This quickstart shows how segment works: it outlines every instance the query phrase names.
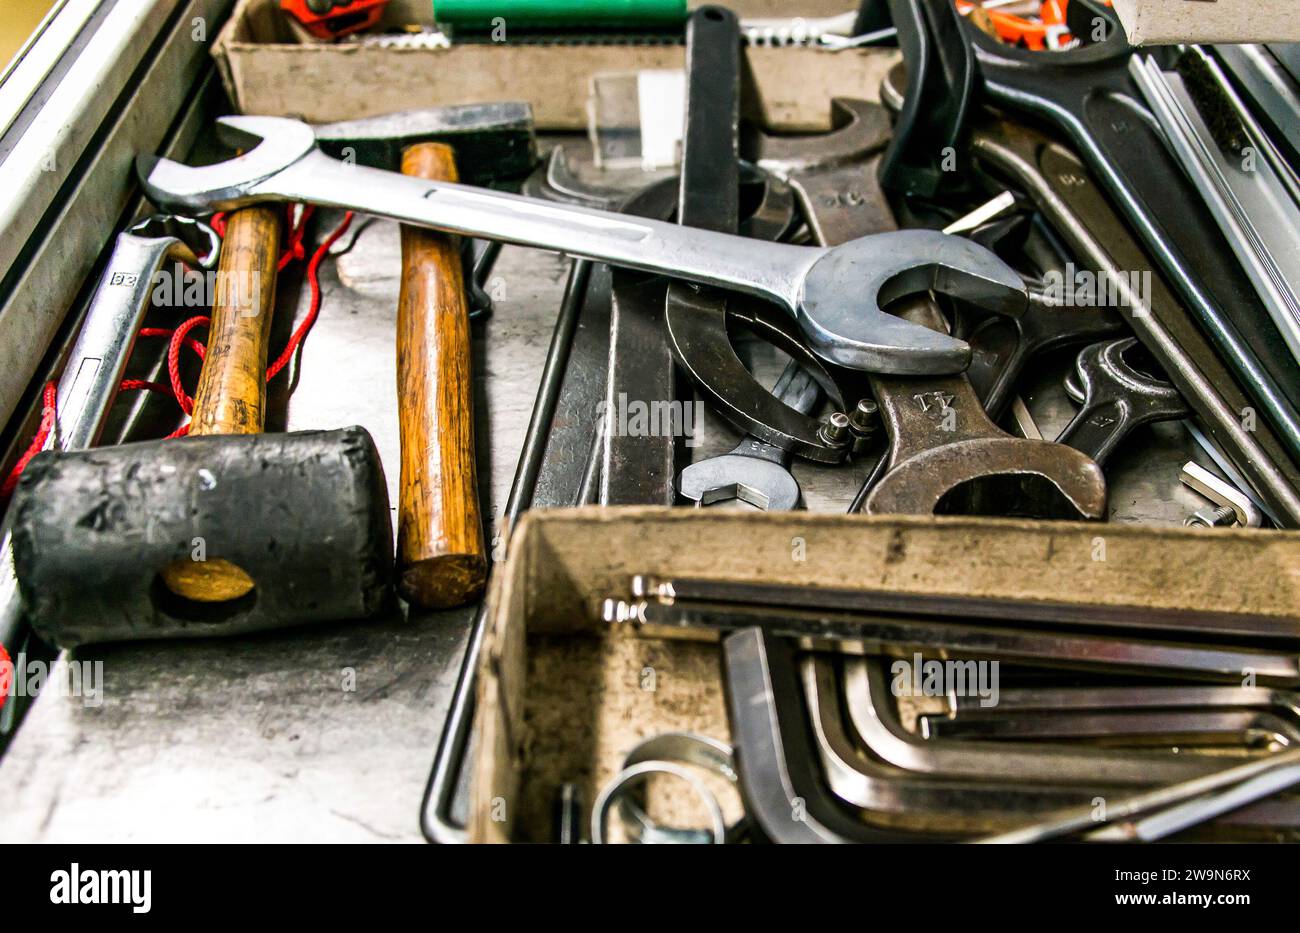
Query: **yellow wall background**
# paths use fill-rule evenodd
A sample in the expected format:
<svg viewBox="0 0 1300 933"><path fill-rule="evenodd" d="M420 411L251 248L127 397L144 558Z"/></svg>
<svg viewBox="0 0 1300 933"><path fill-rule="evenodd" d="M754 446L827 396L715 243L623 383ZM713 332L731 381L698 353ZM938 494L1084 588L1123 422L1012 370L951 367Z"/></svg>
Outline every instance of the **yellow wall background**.
<svg viewBox="0 0 1300 933"><path fill-rule="evenodd" d="M0 0L0 72L7 65L48 11L54 4L54 0Z"/></svg>

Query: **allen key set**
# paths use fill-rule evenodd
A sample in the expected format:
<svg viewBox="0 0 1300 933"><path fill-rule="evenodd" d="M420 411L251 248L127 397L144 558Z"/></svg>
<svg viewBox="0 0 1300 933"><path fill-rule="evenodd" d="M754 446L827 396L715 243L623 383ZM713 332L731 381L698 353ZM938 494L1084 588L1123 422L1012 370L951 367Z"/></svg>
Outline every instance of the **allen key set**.
<svg viewBox="0 0 1300 933"><path fill-rule="evenodd" d="M165 120L186 131L121 149L115 220L75 251L83 296L37 341L9 290L42 257L43 241L0 259L0 335L30 342L0 385L5 416L0 572L0 774L18 775L16 817L0 839L50 840L72 833L47 771L70 766L108 730L138 731L140 709L169 710L153 739L125 738L123 758L156 756L192 782L142 835L162 839L223 775L167 756L190 726L182 693L246 683L219 726L270 773L312 772L336 728L356 746L301 781L326 781L305 795L290 778L231 816L235 836L322 819L330 833L461 842L709 844L974 842L1297 841L1300 831L1300 250L1300 77L1284 47L1189 33L1181 44L1132 45L1129 0L844 0L735 0L734 7L681 0L435 2L418 16L386 2L237 1L211 47L218 66ZM106 679L102 717L27 688L35 672L102 662ZM322 68L390 75L324 99L298 55ZM392 64L436 59L504 77L465 91L452 65L413 77ZM285 84L277 105L249 77L252 51ZM547 61L579 89L556 101L552 76ZM301 808L334 792L328 818Z"/></svg>

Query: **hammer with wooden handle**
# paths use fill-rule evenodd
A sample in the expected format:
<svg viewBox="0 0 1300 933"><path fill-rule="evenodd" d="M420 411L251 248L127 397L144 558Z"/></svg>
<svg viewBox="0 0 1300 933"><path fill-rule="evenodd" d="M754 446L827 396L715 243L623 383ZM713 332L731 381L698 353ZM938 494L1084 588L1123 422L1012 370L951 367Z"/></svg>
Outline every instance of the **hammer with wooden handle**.
<svg viewBox="0 0 1300 933"><path fill-rule="evenodd" d="M403 225L401 233L403 264L397 322L397 369L401 455L398 520L398 590L408 602L426 608L451 608L480 597L488 572L477 485L469 319L460 249L454 236ZM458 181L452 147L438 143L421 143L404 150L402 173L433 180Z"/></svg>
<svg viewBox="0 0 1300 933"><path fill-rule="evenodd" d="M262 433L265 424L266 370L271 321L274 310L282 209L275 205L258 205L230 213L219 257L207 348L192 411L188 436ZM207 560L179 560L160 571L168 588L178 595L202 602L219 602L244 596L254 588L254 581L242 568L222 558Z"/></svg>
<svg viewBox="0 0 1300 933"><path fill-rule="evenodd" d="M390 609L393 537L386 485L376 446L363 428L264 434L268 343L275 296L280 220L276 206L253 206L231 213L221 250L207 348L187 439L138 442L80 452L43 453L30 462L15 493L13 543L17 582L34 627L45 640L66 648L90 642L234 634L315 622L374 617Z"/></svg>

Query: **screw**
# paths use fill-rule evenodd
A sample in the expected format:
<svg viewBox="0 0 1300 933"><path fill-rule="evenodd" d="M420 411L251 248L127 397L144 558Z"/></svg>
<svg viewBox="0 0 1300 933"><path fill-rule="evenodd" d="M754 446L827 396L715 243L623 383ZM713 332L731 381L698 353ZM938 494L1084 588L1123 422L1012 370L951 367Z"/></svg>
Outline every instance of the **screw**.
<svg viewBox="0 0 1300 933"><path fill-rule="evenodd" d="M1236 523L1236 512L1232 507L1226 506L1199 509L1186 519L1184 525L1190 527L1216 527L1232 525Z"/></svg>
<svg viewBox="0 0 1300 933"><path fill-rule="evenodd" d="M826 417L818 431L818 439L829 446L842 446L848 442L850 431L850 419L842 412L833 412Z"/></svg>

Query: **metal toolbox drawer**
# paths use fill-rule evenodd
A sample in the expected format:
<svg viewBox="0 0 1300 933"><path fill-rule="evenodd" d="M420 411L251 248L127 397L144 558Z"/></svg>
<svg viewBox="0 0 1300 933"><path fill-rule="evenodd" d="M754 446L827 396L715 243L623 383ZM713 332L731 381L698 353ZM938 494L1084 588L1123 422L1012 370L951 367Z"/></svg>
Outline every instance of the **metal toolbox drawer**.
<svg viewBox="0 0 1300 933"><path fill-rule="evenodd" d="M218 840L419 841L422 832L416 814L468 641L475 636L473 608L440 613L401 612L383 620L228 640L93 646L64 654L62 664L85 678L77 695L44 697L9 743L15 703L0 711L0 778L9 790L0 841L153 841ZM14 195L0 205L0 444L6 475L41 419L41 386L59 372L92 289L105 272L114 234L150 211L132 181L131 158L146 151L201 162L212 117L230 108L208 54L233 0L67 0L0 91L0 184ZM359 219L322 266L323 312L295 364L271 389L272 431L366 425L386 462L390 501L397 501L398 411L393 342L401 249L396 224ZM494 318L475 326L475 401L481 497L498 557L512 477L565 286L564 256L507 246L493 278ZM1203 502L1178 481L1178 467L1200 455L1193 439L1176 423L1147 430L1142 456L1118 456L1110 485L1113 523L1176 525ZM608 356L609 321L581 320L557 426L534 507L562 507L575 502L581 461L591 446L593 412L584 406L605 387L583 384ZM864 476L865 463L839 470L804 462L794 468L812 512L843 512ZM1059 379L1070 361L1058 355L1025 388L1030 411L1049 437L1073 414ZM509 781L504 761L470 750L477 786L474 835L493 839L500 830L482 816L488 776ZM273 337L277 345L308 311L312 289L300 278L287 278ZM718 417L703 415L694 460L731 450L741 435ZM556 517L585 534L625 534L618 526L583 514ZM469 815L468 772L453 778L452 822L463 825ZM1234 542L1259 540L1261 554L1293 542L1289 533L1231 532ZM1194 581L1207 599L1245 565L1238 563ZM784 357L759 349L753 367L765 378L776 376ZM1179 586L1179 580L1159 574L1164 556L1145 554L1155 586ZM131 408L134 419L147 423L165 403L152 400ZM496 604L494 639L506 639L506 604ZM1281 568L1276 583L1289 599L1295 570ZM317 241L338 221L338 212L320 213ZM574 607L572 581L549 579ZM648 519L689 525L700 516ZM1077 542L1081 525L1061 532ZM1123 528L1124 540L1146 540Z"/></svg>

